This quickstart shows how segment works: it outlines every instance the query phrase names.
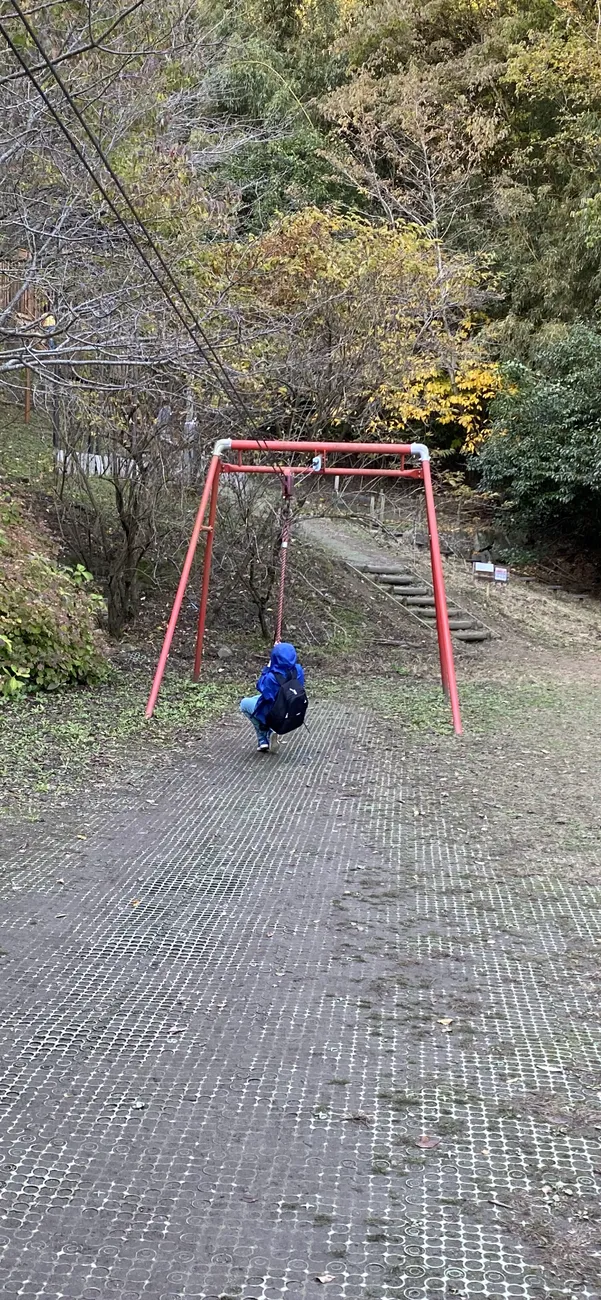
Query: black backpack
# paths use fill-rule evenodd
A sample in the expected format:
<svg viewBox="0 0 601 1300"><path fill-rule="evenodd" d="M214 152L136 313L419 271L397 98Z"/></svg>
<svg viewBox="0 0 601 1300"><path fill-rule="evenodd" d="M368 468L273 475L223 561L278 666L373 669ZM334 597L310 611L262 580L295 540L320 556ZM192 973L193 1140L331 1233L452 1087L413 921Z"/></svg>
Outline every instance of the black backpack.
<svg viewBox="0 0 601 1300"><path fill-rule="evenodd" d="M278 693L265 720L267 727L279 735L284 735L297 729L303 725L308 706L308 700L304 687L300 684L295 668L291 677L287 679L279 673L273 673L280 685Z"/></svg>

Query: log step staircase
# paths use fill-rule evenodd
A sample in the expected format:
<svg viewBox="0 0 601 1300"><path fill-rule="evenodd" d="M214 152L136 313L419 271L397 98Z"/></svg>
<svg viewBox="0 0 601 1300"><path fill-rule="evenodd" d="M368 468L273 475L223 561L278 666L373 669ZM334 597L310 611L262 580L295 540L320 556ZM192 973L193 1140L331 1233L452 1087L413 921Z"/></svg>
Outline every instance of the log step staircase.
<svg viewBox="0 0 601 1300"><path fill-rule="evenodd" d="M435 627L435 604L432 586L416 574L404 567L387 565L383 562L379 564L364 564L351 566L357 569L371 581L385 589L386 593L404 605L406 609L424 625ZM490 640L492 635L491 630L473 615L457 606L455 602L449 601L448 608L450 629L455 640L467 643L475 643Z"/></svg>

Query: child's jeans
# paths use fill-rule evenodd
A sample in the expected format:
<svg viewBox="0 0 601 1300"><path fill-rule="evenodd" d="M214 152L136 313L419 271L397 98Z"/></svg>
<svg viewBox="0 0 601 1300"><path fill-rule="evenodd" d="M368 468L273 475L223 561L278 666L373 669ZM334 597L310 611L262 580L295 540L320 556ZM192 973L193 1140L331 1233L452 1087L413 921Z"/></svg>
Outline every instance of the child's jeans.
<svg viewBox="0 0 601 1300"><path fill-rule="evenodd" d="M270 732L268 728L253 716L257 705L260 699L260 694L242 699L240 706L241 713L249 719L253 726L257 735L259 741L269 739Z"/></svg>

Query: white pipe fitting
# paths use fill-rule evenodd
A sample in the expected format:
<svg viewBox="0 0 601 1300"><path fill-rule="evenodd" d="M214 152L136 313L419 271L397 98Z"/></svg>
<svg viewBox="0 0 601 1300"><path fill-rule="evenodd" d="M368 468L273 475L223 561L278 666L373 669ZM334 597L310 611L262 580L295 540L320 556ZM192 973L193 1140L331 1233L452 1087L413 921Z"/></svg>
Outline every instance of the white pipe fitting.
<svg viewBox="0 0 601 1300"><path fill-rule="evenodd" d="M214 444L213 455L222 458L226 452L231 450L232 440L227 438L225 439L220 439Z"/></svg>

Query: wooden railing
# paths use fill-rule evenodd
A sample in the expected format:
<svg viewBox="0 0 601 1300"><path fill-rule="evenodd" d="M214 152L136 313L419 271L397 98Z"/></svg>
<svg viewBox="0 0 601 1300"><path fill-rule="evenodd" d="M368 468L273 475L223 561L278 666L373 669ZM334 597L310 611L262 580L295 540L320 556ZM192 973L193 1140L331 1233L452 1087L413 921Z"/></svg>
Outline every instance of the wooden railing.
<svg viewBox="0 0 601 1300"><path fill-rule="evenodd" d="M0 261L0 311L5 311L14 302L13 308L15 316L28 321L38 320L49 310L47 296L35 281L28 282L28 270L26 262L17 262Z"/></svg>
<svg viewBox="0 0 601 1300"><path fill-rule="evenodd" d="M12 306L11 315L15 323L39 321L49 309L47 296L33 277L28 280L28 265L26 259L13 261L0 261L0 313L5 312ZM24 419L28 424L31 414L31 371L25 366L24 401Z"/></svg>

